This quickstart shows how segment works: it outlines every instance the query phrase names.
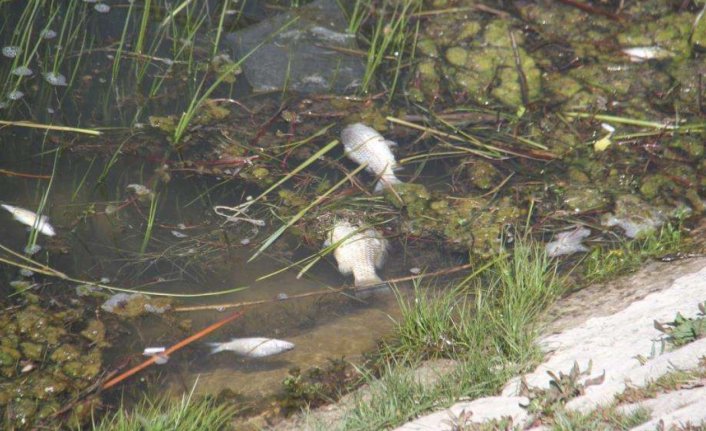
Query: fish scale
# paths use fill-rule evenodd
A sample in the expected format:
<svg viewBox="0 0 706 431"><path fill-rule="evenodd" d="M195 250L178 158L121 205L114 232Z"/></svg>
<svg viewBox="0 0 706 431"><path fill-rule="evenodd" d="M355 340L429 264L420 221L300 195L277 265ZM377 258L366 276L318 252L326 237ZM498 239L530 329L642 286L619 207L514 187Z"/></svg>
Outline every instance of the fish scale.
<svg viewBox="0 0 706 431"><path fill-rule="evenodd" d="M334 252L339 271L344 275L353 274L356 286L373 285L382 283L376 272L376 268L382 268L387 255L387 241L383 238L373 229L362 230L346 221L337 221L329 234L329 242L333 244L339 243Z"/></svg>
<svg viewBox="0 0 706 431"><path fill-rule="evenodd" d="M378 178L375 188L375 192L380 192L386 186L402 183L396 176L394 172L399 167L391 150L390 147L397 145L393 142L385 139L375 130L361 123L356 123L345 127L341 133L341 139L343 143L347 157L361 165L366 165L366 170Z"/></svg>

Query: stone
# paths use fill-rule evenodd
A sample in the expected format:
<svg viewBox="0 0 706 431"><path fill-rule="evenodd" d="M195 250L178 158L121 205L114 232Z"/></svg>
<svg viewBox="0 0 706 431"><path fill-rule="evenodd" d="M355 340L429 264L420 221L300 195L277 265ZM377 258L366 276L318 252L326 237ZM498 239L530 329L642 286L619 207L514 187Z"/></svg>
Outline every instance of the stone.
<svg viewBox="0 0 706 431"><path fill-rule="evenodd" d="M458 417L464 414L471 414L469 422L478 423L485 423L490 421L511 418L514 426L521 426L528 421L529 415L523 406L529 404L529 398L518 396L499 396L495 397L487 397L468 402L458 402L446 410L436 412L400 426L394 431L450 431L461 428L455 427L450 418Z"/></svg>
<svg viewBox="0 0 706 431"><path fill-rule="evenodd" d="M366 67L360 57L347 54L341 51L357 49L354 34L347 32L348 24L342 10L335 0L317 0L301 8L274 16L243 30L226 35L225 42L235 53L236 58L244 60L242 66L246 78L255 91L263 92L267 91L292 90L305 93L320 92L351 93L360 85Z"/></svg>

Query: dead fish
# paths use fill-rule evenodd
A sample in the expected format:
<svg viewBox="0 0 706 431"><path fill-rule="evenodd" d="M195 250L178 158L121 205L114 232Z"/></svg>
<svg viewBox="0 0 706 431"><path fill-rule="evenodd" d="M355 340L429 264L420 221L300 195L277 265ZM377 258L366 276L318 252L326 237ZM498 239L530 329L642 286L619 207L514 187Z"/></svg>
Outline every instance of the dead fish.
<svg viewBox="0 0 706 431"><path fill-rule="evenodd" d="M46 216L39 216L39 220L37 223L37 214L29 210L6 204L0 204L3 208L12 214L14 219L30 227L37 226L37 230L41 233L48 236L55 236L56 234L54 228L50 225Z"/></svg>
<svg viewBox="0 0 706 431"><path fill-rule="evenodd" d="M259 337L252 337L250 338L235 338L226 342L222 342L206 343L212 348L211 353L212 354L224 351L231 351L239 355L251 358L260 358L278 354L291 350L296 346L293 343L282 340Z"/></svg>
<svg viewBox="0 0 706 431"><path fill-rule="evenodd" d="M333 253L338 265L338 271L345 275L353 273L355 286L361 286L381 284L381 280L376 273L376 268L381 269L387 256L388 242L374 229L370 228L363 230L347 221L338 221L330 231L325 244L337 245Z"/></svg>
<svg viewBox="0 0 706 431"><path fill-rule="evenodd" d="M381 192L384 188L401 182L396 176L394 171L400 169L390 148L397 145L394 142L387 140L372 128L360 123L356 123L345 127L341 133L341 139L344 146L347 157L361 165L367 164L365 169L378 178L375 188L375 192Z"/></svg>
<svg viewBox="0 0 706 431"><path fill-rule="evenodd" d="M658 46L647 46L645 47L635 47L622 49L622 52L628 56L631 62L642 62L655 59L657 60L672 57L673 55L670 51Z"/></svg>
<svg viewBox="0 0 706 431"><path fill-rule="evenodd" d="M554 257L564 255L568 255L579 252L586 252L590 250L580 242L584 239L589 236L591 232L588 228L577 228L570 231L561 232L556 235L555 240L546 244L546 252L549 257Z"/></svg>

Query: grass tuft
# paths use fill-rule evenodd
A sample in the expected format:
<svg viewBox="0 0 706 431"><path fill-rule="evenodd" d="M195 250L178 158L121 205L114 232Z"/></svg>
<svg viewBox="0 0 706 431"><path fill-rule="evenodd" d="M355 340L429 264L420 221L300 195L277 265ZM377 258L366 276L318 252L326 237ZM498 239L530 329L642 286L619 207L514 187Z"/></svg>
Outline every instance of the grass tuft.
<svg viewBox="0 0 706 431"><path fill-rule="evenodd" d="M205 430L214 431L228 429L230 421L237 412L236 407L224 405L217 405L214 401L207 399L193 400L193 390L188 395L184 395L181 400L171 401L163 399L154 402L146 400L130 411L121 408L112 415L105 417L101 422L93 424L92 429L96 431L161 431L184 430Z"/></svg>
<svg viewBox="0 0 706 431"><path fill-rule="evenodd" d="M382 370L379 380L375 380L373 374L364 374L371 389L370 394L357 399L337 428L345 430L381 429L399 424L431 409L447 406L461 397L475 398L496 393L511 375L529 368L540 355L535 343L539 318L561 291L561 284L556 276L556 266L546 256L542 247L518 240L512 255L501 257L492 262L472 280L466 279L445 289L415 285L413 298L407 298L398 293L401 314L392 343L388 343L384 350ZM414 375L412 367L429 358L449 358L458 362L456 369L440 378L436 383L422 383Z"/></svg>

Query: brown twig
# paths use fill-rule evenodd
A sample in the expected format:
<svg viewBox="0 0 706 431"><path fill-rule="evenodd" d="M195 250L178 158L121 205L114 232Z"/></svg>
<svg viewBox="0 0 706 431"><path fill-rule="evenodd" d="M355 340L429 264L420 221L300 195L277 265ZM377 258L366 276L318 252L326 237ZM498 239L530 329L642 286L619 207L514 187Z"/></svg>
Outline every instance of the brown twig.
<svg viewBox="0 0 706 431"><path fill-rule="evenodd" d="M211 325L191 336L179 342L166 350L163 355L167 356L187 345L201 338L230 322L237 319L243 315L243 312L236 312ZM158 356L152 356L147 360L125 372L105 383L102 387L103 390L107 389L126 379L152 364L157 360Z"/></svg>
<svg viewBox="0 0 706 431"><path fill-rule="evenodd" d="M3 169L0 169L0 174L4 174L10 176L20 177L24 178L41 179L50 179L51 177L50 175L30 174L17 172Z"/></svg>

